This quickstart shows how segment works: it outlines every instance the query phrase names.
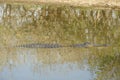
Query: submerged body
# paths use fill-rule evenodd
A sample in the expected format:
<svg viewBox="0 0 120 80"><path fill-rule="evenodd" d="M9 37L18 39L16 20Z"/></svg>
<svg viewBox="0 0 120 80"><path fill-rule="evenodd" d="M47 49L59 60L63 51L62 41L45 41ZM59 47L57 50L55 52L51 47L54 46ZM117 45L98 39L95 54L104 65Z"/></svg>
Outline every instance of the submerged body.
<svg viewBox="0 0 120 80"><path fill-rule="evenodd" d="M38 43L35 43L31 44L26 44L15 46L16 47L20 47L23 48L21 47L26 48L58 48L63 47L61 45L57 44L44 44Z"/></svg>
<svg viewBox="0 0 120 80"><path fill-rule="evenodd" d="M28 44L18 45L14 47L28 48L55 48L68 47L78 48L82 48L83 46L83 48L94 47L106 47L110 45L106 44L92 44L88 42L86 42L82 44L75 44L64 46L65 45L55 44L46 44L36 43Z"/></svg>

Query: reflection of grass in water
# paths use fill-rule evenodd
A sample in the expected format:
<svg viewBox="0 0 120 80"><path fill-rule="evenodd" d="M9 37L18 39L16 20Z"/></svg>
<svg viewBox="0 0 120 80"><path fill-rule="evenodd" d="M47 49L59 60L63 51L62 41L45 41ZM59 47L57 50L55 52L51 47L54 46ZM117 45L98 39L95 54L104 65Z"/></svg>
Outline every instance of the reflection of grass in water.
<svg viewBox="0 0 120 80"><path fill-rule="evenodd" d="M11 69L17 66L15 65L21 62L18 62L21 60L18 60L18 58L15 52L16 50L12 48L10 49L11 48L8 49L4 48L0 48L0 71L2 71L4 67L6 67L7 65L8 69L12 70Z"/></svg>
<svg viewBox="0 0 120 80"><path fill-rule="evenodd" d="M39 65L42 61L43 66L46 65L46 67L52 64L57 64L55 63L61 64L72 63L76 63L79 67L80 65L80 64L84 63L83 60L85 59L86 49L81 49L67 48L51 49L29 49L21 48L23 49L15 48L2 48L4 49L0 49L0 68L2 69L6 66L10 69L18 66L22 64L30 63L28 62L30 61L26 59L30 59L28 58L29 56L31 60L32 57L31 64L35 64L33 66L33 68L38 67L40 67L36 65Z"/></svg>
<svg viewBox="0 0 120 80"><path fill-rule="evenodd" d="M73 63L77 64L77 67L83 69L84 69L84 61L87 61L85 62L86 64L88 63L90 68L88 69L94 72L97 65L98 70L101 70L95 73L98 74L97 79L97 80L101 80L105 79L109 80L112 76L112 78L116 78L119 77L120 69L119 70L120 62L119 64L120 57L119 55L120 49L118 48L107 47L107 48L74 48L68 48L50 49L20 49L16 48L16 49L11 48L7 49L0 49L0 68L3 69L3 67L7 65L10 69L11 69L19 65L26 63L26 62L28 58L28 54L31 59L32 57L32 63L30 64L34 64L33 69L34 67L37 72L36 67L39 69L39 63L41 63L42 62L44 67L45 67L56 64L62 64ZM20 56L23 56L23 60L19 60ZM10 60L12 60L12 65L9 63L11 63ZM108 76L103 76L106 75ZM21 62L22 61L24 62ZM9 64L11 65L8 65Z"/></svg>
<svg viewBox="0 0 120 80"><path fill-rule="evenodd" d="M101 80L105 79L109 80L111 77L115 78L119 77L120 71L119 66L120 68L120 62L119 64L120 57L120 53L119 55L120 49L116 47L106 47L104 48L67 48L49 49L23 49L25 48L20 49L16 48L17 49L12 48L0 49L0 68L3 69L3 67L7 65L10 67L14 68L16 65L20 65L22 63L24 64L26 62L22 62L20 61L24 61L19 59L20 56L24 56L24 60L28 61L29 60L25 60L28 58L28 54L30 58L33 58L32 64L34 64L34 60L35 60L35 64L33 68L39 67L38 66L38 65L41 61L43 63L44 67L54 64L59 63L57 64L72 63L76 63L78 67L84 69L84 62L85 60L87 64L88 63L90 68L89 69L94 72L97 65L97 69L101 71L96 72L97 75L98 73L97 80ZM12 64L8 65L10 63L9 60L12 60ZM103 76L106 75L108 76Z"/></svg>
<svg viewBox="0 0 120 80"><path fill-rule="evenodd" d="M119 80L116 78L119 78L120 71L119 67L120 67L119 59L120 60L119 48L115 47L110 47L108 48L103 48L99 50L100 49L92 49L90 50L90 54L88 55L89 57L89 63L93 69L97 68L99 71L96 72L98 75L96 79L97 80L101 80L105 79L108 80L112 78L116 79L114 80Z"/></svg>

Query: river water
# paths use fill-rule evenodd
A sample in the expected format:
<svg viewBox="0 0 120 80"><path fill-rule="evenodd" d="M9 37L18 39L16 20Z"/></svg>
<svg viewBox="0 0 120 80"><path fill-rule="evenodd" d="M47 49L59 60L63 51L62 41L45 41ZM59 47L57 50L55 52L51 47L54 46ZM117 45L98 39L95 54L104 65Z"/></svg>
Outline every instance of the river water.
<svg viewBox="0 0 120 80"><path fill-rule="evenodd" d="M120 23L120 10L111 9L89 8L81 7L77 7L61 5L55 5L41 4L37 5L33 4L7 3L0 3L0 80L120 80ZM50 48L28 48L12 47L18 45L39 43L46 44L56 44L65 45L78 44L82 44L85 42L89 42L92 44L107 44L111 46L89 47L78 48L72 47Z"/></svg>

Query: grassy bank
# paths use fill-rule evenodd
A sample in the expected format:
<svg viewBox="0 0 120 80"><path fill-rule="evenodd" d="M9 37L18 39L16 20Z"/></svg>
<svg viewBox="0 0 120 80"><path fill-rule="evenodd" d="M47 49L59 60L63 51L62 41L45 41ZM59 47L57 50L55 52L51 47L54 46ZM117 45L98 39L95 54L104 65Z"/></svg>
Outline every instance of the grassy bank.
<svg viewBox="0 0 120 80"><path fill-rule="evenodd" d="M120 1L118 0L0 0L0 2L14 2L27 3L36 3L37 4L42 3L55 4L64 4L76 6L83 6L87 7L91 6L96 7L109 7L116 8L120 8Z"/></svg>
<svg viewBox="0 0 120 80"><path fill-rule="evenodd" d="M6 45L5 46L13 45L33 43L58 43L62 45L68 45L81 43L88 42L100 44L111 44L115 46L120 46L120 38L119 32L120 34L120 27L119 29L120 24L119 17L120 19L120 14L119 10L105 9L85 9L77 7L65 6L44 5L37 5L31 4L33 5L27 4L23 5L17 4L7 4L5 5L8 7L4 8L4 16L2 17L2 21L0 24L0 45L2 46Z"/></svg>

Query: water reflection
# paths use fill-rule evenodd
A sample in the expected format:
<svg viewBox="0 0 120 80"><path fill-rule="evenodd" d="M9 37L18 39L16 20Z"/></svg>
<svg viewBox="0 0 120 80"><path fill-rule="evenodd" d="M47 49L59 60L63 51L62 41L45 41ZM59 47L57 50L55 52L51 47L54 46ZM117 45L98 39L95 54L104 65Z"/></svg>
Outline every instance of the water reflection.
<svg viewBox="0 0 120 80"><path fill-rule="evenodd" d="M39 50L33 49L34 50L28 49L4 49L6 50L2 50L0 57L1 61L0 65L1 69L0 74L0 79L5 80L21 80L21 78L24 80L28 79L33 80L62 80L60 79L64 80L68 79L71 80L75 80L73 79L79 80L81 79L88 80L94 76L89 69L89 66L86 61L84 57L86 52L85 51L81 49L82 50L76 49L77 50L65 49L52 49L54 50L48 49L49 50L41 49L37 49ZM82 51L81 53L78 51Z"/></svg>
<svg viewBox="0 0 120 80"><path fill-rule="evenodd" d="M119 10L107 9L109 10L103 9L90 9L68 6L58 6L54 7L53 5L43 5L45 4L40 5L14 4L0 4L0 80L21 80L21 78L25 80L119 80L120 71L119 66L120 68L120 48L119 50L120 42L120 15ZM41 43L55 43L67 45L70 44L84 43L85 42L90 42L96 44L111 44L111 46L105 47L80 48L69 48L71 47L52 49L44 49L37 48L39 49L15 48L9 48L18 44Z"/></svg>
<svg viewBox="0 0 120 80"><path fill-rule="evenodd" d="M21 49L17 48L13 49L8 49L0 50L1 51L0 54L0 79L5 80L20 80L21 78L25 80L25 79L36 80L62 80L60 79L65 80L67 79L72 80L110 80L111 78L114 80L118 80L120 79L119 74L120 76L120 68L119 70L120 64L119 62L120 56L119 52L120 54L119 48L112 48L108 47L110 48L90 48L84 49L69 48L51 49Z"/></svg>

